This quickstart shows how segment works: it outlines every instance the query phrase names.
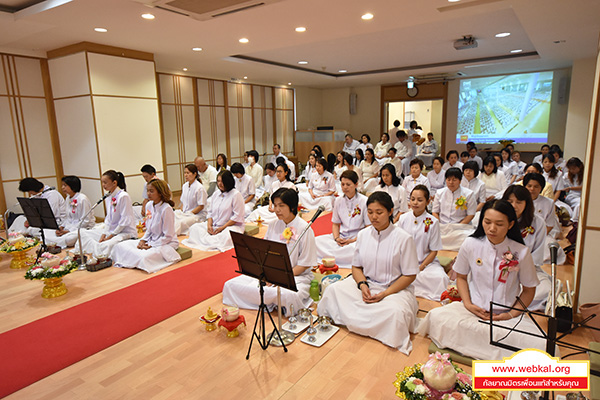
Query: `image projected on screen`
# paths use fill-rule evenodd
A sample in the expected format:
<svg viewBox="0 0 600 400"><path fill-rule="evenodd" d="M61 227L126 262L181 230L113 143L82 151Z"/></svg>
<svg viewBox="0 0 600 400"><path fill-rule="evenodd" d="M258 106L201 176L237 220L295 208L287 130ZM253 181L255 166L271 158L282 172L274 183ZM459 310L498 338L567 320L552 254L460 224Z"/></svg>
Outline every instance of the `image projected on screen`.
<svg viewBox="0 0 600 400"><path fill-rule="evenodd" d="M456 143L465 143L469 141L484 144L493 144L501 140L513 140L517 143L547 143L552 89L553 71L478 78L461 80L460 84L458 118L457 124L458 128Z"/></svg>

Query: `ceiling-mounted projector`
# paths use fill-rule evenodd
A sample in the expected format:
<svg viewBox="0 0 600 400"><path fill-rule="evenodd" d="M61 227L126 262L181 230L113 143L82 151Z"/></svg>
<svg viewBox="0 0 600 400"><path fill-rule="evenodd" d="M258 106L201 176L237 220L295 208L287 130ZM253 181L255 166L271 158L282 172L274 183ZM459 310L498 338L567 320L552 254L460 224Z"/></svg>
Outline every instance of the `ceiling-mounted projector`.
<svg viewBox="0 0 600 400"><path fill-rule="evenodd" d="M475 48L479 45L475 39L472 35L467 35L460 39L456 40L454 43L454 48L457 50L461 50L473 48Z"/></svg>

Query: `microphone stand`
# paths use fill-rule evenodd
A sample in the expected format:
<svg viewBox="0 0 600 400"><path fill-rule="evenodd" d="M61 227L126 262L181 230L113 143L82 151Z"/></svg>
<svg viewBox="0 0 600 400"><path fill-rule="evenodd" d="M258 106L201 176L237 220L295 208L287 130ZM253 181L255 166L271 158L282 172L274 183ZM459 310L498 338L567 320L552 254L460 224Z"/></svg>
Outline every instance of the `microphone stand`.
<svg viewBox="0 0 600 400"><path fill-rule="evenodd" d="M295 339L295 336L292 332L282 329L282 320L281 297L281 288L277 285L277 297L278 319L278 324L279 336L275 330L269 336L270 340L270 344L279 347L283 345L283 344L288 345L292 343ZM293 246L289 254L291 255L294 251L300 242L303 237L314 222L318 217L325 209L320 207L306 227L305 227Z"/></svg>
<svg viewBox="0 0 600 400"><path fill-rule="evenodd" d="M80 260L78 270L86 270L86 265L84 257L84 253L82 244L81 235L81 229L84 222L90 213L110 195L110 193L109 193L105 195L98 201L96 203L84 216L81 220L78 227L78 240L80 248Z"/></svg>

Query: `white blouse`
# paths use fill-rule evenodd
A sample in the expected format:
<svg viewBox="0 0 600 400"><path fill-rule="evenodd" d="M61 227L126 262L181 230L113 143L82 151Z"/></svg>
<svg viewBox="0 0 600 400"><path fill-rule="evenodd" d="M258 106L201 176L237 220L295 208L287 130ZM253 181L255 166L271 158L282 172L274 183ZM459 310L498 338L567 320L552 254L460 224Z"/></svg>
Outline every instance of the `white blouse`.
<svg viewBox="0 0 600 400"><path fill-rule="evenodd" d="M332 218L332 223L340 224L340 236L345 239L356 237L359 231L371 224L367 212L367 197L357 192L351 199L344 195L336 198L334 204Z"/></svg>
<svg viewBox="0 0 600 400"><path fill-rule="evenodd" d="M66 215L62 222L64 229L68 231L75 231L78 229L79 225L86 214L90 211L92 206L90 201L85 194L78 192L73 197L67 196L67 197L64 203L65 209L64 211ZM93 213L90 213L86 218L82 226L83 229L90 229L94 227L95 223L95 217Z"/></svg>
<svg viewBox="0 0 600 400"><path fill-rule="evenodd" d="M442 169L439 174L433 170L428 172L427 176L432 197L440 190L445 187L445 171Z"/></svg>
<svg viewBox="0 0 600 400"><path fill-rule="evenodd" d="M410 195L415 186L419 185L423 185L430 189L429 181L425 175L421 174L416 178L413 178L412 175L407 176L402 183L402 185L406 191L407 199L410 199Z"/></svg>
<svg viewBox="0 0 600 400"><path fill-rule="evenodd" d="M535 214L540 216L544 221L547 227L551 227L553 228L559 226L558 219L554 210L554 201L539 194L537 199L533 200L535 210Z"/></svg>
<svg viewBox="0 0 600 400"><path fill-rule="evenodd" d="M215 191L212 197L212 203L207 218L212 219L214 228L218 228L224 225L230 220L235 221L235 226L243 226L245 213L244 199L238 190L234 188L227 192Z"/></svg>
<svg viewBox="0 0 600 400"><path fill-rule="evenodd" d="M110 196L105 199L105 203L107 214L104 221L105 225L104 232L111 235L126 234L136 236L137 232L135 225L135 217L134 215L130 197L127 192L119 188L117 188Z"/></svg>
<svg viewBox="0 0 600 400"><path fill-rule="evenodd" d="M271 194L275 193L278 189L283 188L293 189L297 191L297 189L294 183L290 181L286 180L282 182L277 179L272 183L271 188L272 191L270 192Z"/></svg>
<svg viewBox="0 0 600 400"><path fill-rule="evenodd" d="M347 166L343 165L342 167L339 167L337 163L334 167L335 179L339 182L341 178L341 174L348 169Z"/></svg>
<svg viewBox="0 0 600 400"><path fill-rule="evenodd" d="M502 166L497 169L501 171L504 173L507 184L511 181L513 175L518 175L518 166L515 161L510 160L512 161L503 161Z"/></svg>
<svg viewBox="0 0 600 400"><path fill-rule="evenodd" d="M47 199L49 203L55 218L58 225L61 226L64 218L66 217L65 200L59 192L55 189L51 187L46 185L41 193L36 195L32 196L32 198L42 198Z"/></svg>
<svg viewBox="0 0 600 400"><path fill-rule="evenodd" d="M245 175L248 175L253 179L255 188L256 187L261 187L263 183L263 176L264 172L262 166L257 163L253 164L255 165L249 165L245 167Z"/></svg>
<svg viewBox="0 0 600 400"><path fill-rule="evenodd" d="M379 158L385 157L392 145L388 142L384 144L381 141L376 144L374 151L375 155Z"/></svg>
<svg viewBox="0 0 600 400"><path fill-rule="evenodd" d="M445 171L452 167L459 168L462 172L463 164L461 161L455 161L457 162L453 165L452 165L447 161L443 164L442 169L442 171L445 175Z"/></svg>
<svg viewBox="0 0 600 400"><path fill-rule="evenodd" d="M311 166L309 163L307 163L303 175L307 181L310 181L312 178L312 174L315 173L316 173L316 168Z"/></svg>
<svg viewBox="0 0 600 400"><path fill-rule="evenodd" d="M263 178L263 188L265 192L270 193L271 193L273 183L278 180L276 175L270 176L267 173Z"/></svg>
<svg viewBox="0 0 600 400"><path fill-rule="evenodd" d="M534 264L540 266L543 264L544 256L546 232L546 228L544 220L538 215L534 214L534 218L531 225L520 231L525 244L529 249L533 259Z"/></svg>
<svg viewBox="0 0 600 400"><path fill-rule="evenodd" d="M467 237L460 249L453 268L459 274L468 275L469 291L472 303L477 306L490 311L490 301L512 307L521 290L521 285L528 287L536 287L539 283L530 250L525 246L508 238L498 245L494 245L485 236L481 238ZM512 253L518 261L518 271L509 272L503 282L499 281L501 274L500 265L506 252ZM498 313L507 312L494 305L494 311Z"/></svg>
<svg viewBox="0 0 600 400"><path fill-rule="evenodd" d="M464 187L460 186L454 193L446 187L439 191L437 193L433 203L432 212L439 214L440 221L442 224L455 223L460 223L466 216L475 215L477 206L476 200L472 191ZM465 206L458 208L457 202L460 197L464 197L466 201Z"/></svg>
<svg viewBox="0 0 600 400"><path fill-rule="evenodd" d="M364 182L365 181L373 177L377 177L378 174L380 169L380 164L375 160L370 164L365 160L363 160L360 164L359 169L360 167L362 174Z"/></svg>
<svg viewBox="0 0 600 400"><path fill-rule="evenodd" d="M486 184L477 177L474 178L470 181L463 176L461 183L461 186L465 187L473 191L477 204L481 203L485 203L487 198L486 193Z"/></svg>
<svg viewBox="0 0 600 400"><path fill-rule="evenodd" d="M478 178L485 184L486 190L486 198L495 195L499 192L503 192L508 186L507 181L502 171L498 170L495 174L493 173L488 175L484 172L479 174Z"/></svg>
<svg viewBox="0 0 600 400"><path fill-rule="evenodd" d="M188 182L183 184L180 198L182 205L182 212L190 212L197 207L203 205L205 206L203 210L197 215L202 216L206 215L206 204L208 195L203 185L198 181L194 180L192 184Z"/></svg>
<svg viewBox="0 0 600 400"><path fill-rule="evenodd" d="M559 171L555 177L554 178L550 178L549 173L545 171L543 171L543 175L546 180L547 183L551 184L554 191L564 190L563 180L563 176L562 172Z"/></svg>
<svg viewBox="0 0 600 400"><path fill-rule="evenodd" d="M396 186L390 185L385 185L382 187L380 183L376 188L375 191L382 191L388 193L392 199L394 203L394 209L393 211L395 216L399 212L403 213L408 211L408 197L404 188L400 185Z"/></svg>
<svg viewBox="0 0 600 400"><path fill-rule="evenodd" d="M235 177L235 188L242 196L245 202L247 197L251 196L256 194L255 186L255 182L249 174L245 174L240 178ZM257 201L254 198L253 201Z"/></svg>
<svg viewBox="0 0 600 400"><path fill-rule="evenodd" d="M418 217L414 216L413 210L401 215L396 225L403 229L413 237L416 248L419 265L424 261L431 251L436 251L443 250L439 225L438 220L426 211Z"/></svg>
<svg viewBox="0 0 600 400"><path fill-rule="evenodd" d="M356 267L362 267L364 274L368 280L387 287L404 275L416 275L419 271L419 265L414 240L407 232L390 223L386 229L379 232L371 225L358 233L352 265Z"/></svg>
<svg viewBox="0 0 600 400"><path fill-rule="evenodd" d="M283 243L287 240L283 238L283 233L287 227L292 231L293 235L287 244L288 252L292 249L301 233L306 227L309 224L297 215L288 225L282 220L278 219L275 223L269 225L264 239ZM295 248L293 253L289 255L292 267L298 266L307 267L315 266L317 257L314 231L310 227L301 240L300 244ZM311 274L310 267L304 271L302 275L307 274Z"/></svg>
<svg viewBox="0 0 600 400"><path fill-rule="evenodd" d="M313 176L308 185L308 188L313 190L313 193L318 196L322 196L329 192L336 192L335 184L335 180L332 174L327 171L324 171L323 174L314 173Z"/></svg>
<svg viewBox="0 0 600 400"><path fill-rule="evenodd" d="M146 205L146 231L141 240L145 241L152 247L157 247L165 245L169 245L174 248L178 248L178 240L175 231L175 215L173 209L169 204L162 202L155 205L153 201L149 201Z"/></svg>

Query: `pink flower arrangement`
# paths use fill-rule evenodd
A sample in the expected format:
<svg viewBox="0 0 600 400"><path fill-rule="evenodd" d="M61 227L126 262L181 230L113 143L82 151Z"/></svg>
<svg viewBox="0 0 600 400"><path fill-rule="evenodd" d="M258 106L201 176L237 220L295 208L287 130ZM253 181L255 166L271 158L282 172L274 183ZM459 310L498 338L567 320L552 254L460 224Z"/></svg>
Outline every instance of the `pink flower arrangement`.
<svg viewBox="0 0 600 400"><path fill-rule="evenodd" d="M73 199L70 204L72 209L72 213L75 213L76 212L76 208L78 204L77 203L77 199Z"/></svg>
<svg viewBox="0 0 600 400"><path fill-rule="evenodd" d="M117 200L116 197L112 197L111 202L111 203L113 207L113 211L116 211L117 204Z"/></svg>
<svg viewBox="0 0 600 400"><path fill-rule="evenodd" d="M517 256L511 252L509 248L503 255L502 261L499 266L500 271L500 275L498 279L499 282L505 283L509 273L512 272L518 272L519 268L519 262Z"/></svg>

